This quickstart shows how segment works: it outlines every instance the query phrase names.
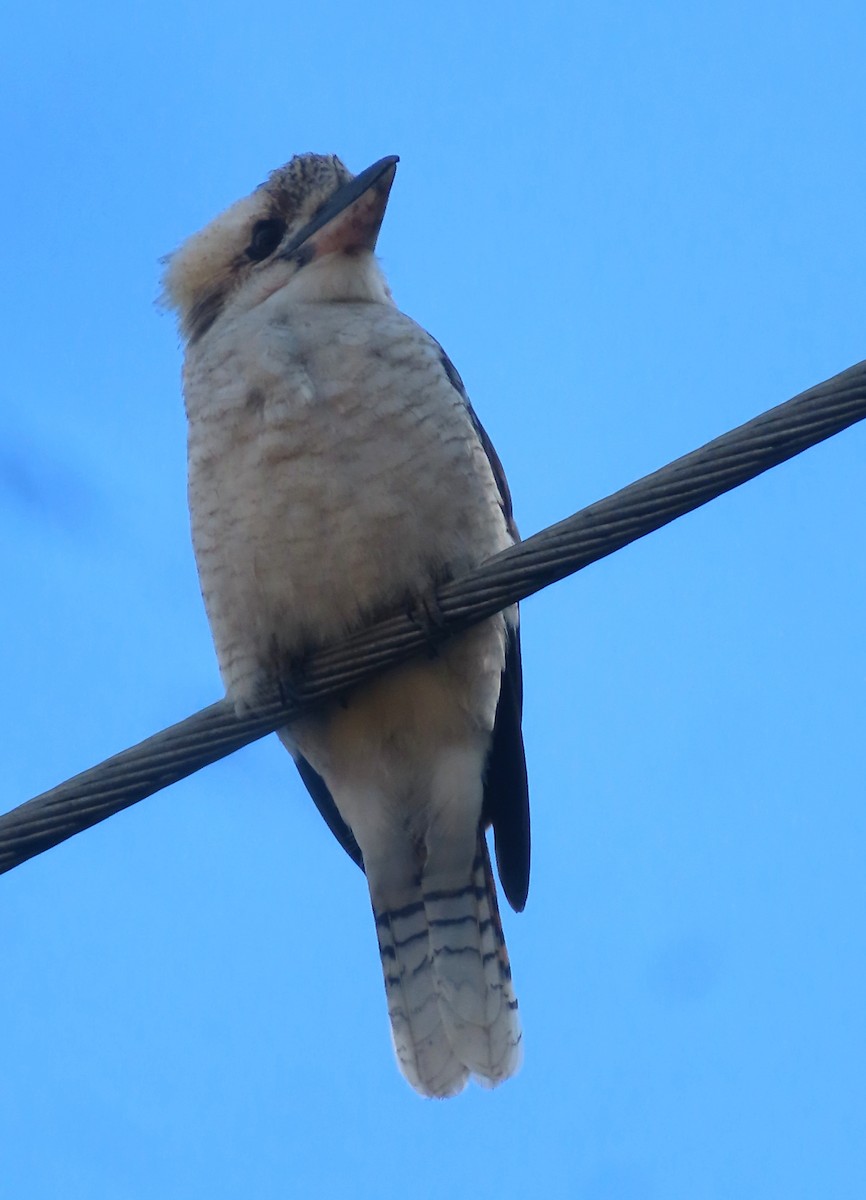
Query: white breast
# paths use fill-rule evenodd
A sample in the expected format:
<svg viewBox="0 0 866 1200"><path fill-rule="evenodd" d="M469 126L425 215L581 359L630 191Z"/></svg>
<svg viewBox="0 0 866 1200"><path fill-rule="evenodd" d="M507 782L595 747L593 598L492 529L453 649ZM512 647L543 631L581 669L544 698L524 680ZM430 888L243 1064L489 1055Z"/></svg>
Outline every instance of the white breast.
<svg viewBox="0 0 866 1200"><path fill-rule="evenodd" d="M280 294L231 322L218 323L186 356L185 389L189 419L190 502L194 542L204 596L227 690L241 702L304 649L335 639L376 614L430 589L445 572L458 575L510 543L493 475L463 401L447 379L436 344L418 326L389 305L372 303L290 303Z"/></svg>

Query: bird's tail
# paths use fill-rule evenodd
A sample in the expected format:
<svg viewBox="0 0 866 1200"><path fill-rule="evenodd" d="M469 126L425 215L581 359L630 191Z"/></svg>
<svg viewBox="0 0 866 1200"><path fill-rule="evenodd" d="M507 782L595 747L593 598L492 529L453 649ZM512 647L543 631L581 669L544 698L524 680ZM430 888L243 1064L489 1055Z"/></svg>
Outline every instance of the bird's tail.
<svg viewBox="0 0 866 1200"><path fill-rule="evenodd" d="M401 1070L415 1089L430 1097L447 1097L461 1091L471 1073L483 1085L494 1086L517 1072L522 1055L520 1026L486 841L481 834L470 880L437 880L433 891L421 882L415 891L378 897L373 888L373 902L394 1044Z"/></svg>

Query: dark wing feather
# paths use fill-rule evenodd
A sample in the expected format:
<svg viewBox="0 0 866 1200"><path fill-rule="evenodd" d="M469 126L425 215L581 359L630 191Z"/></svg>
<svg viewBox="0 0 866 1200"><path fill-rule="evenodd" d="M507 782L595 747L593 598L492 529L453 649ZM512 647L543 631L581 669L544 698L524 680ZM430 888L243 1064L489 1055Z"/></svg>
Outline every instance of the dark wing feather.
<svg viewBox="0 0 866 1200"><path fill-rule="evenodd" d="M294 759L300 775L310 795L328 827L355 863L363 870L363 861L361 851L351 830L341 816L330 792L324 780L302 756L299 755Z"/></svg>
<svg viewBox="0 0 866 1200"><path fill-rule="evenodd" d="M492 824L498 873L507 899L516 912L522 911L527 900L530 871L530 821L528 783L521 725L522 717L522 672L519 629L515 626L508 629L505 664L490 749L485 771L482 819L484 825Z"/></svg>
<svg viewBox="0 0 866 1200"><path fill-rule="evenodd" d="M514 910L522 911L527 899L530 869L530 823L528 785L521 725L523 692L519 627L508 626L505 661L490 750L485 770L482 826L493 825L497 866L504 893ZM501 462L487 434L472 407L459 374L440 345L441 362L447 377L462 398L491 467L508 529L515 541L520 540L513 514L511 495Z"/></svg>

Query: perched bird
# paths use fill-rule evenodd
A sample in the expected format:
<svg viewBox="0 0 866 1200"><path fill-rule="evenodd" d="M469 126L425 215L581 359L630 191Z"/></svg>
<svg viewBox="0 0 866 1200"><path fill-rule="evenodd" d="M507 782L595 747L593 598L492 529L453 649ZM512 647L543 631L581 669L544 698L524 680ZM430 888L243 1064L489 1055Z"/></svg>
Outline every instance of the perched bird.
<svg viewBox="0 0 866 1200"><path fill-rule="evenodd" d="M398 160L386 157L354 178L336 156L299 155L191 238L168 260L164 289L185 337L184 389L189 426L189 493L193 539L201 586L227 694L241 710L266 688L290 684L304 655L401 606L435 621L435 589L513 543L518 537L503 469L465 394L459 375L437 342L396 308L374 252ZM528 796L521 729L522 683L516 607L358 688L342 703L298 720L279 734L330 829L366 875L375 917L396 1054L405 1077L423 1095L445 1097L461 1091L470 1075L489 1087L514 1074L521 1059L521 1034L485 835L492 823L501 884L515 910L525 906L529 872Z"/></svg>

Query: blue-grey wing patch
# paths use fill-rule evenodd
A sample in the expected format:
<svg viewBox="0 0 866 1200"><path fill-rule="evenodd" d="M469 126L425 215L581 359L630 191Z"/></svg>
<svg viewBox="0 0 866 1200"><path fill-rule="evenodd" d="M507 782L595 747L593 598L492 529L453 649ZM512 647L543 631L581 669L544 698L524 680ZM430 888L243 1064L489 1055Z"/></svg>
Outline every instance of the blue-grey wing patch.
<svg viewBox="0 0 866 1200"><path fill-rule="evenodd" d="M530 869L530 823L528 785L522 730L523 685L519 627L508 627L505 661L490 750L485 770L482 827L493 826L497 866L504 893L514 910L522 911L527 899ZM508 529L515 541L520 540L513 514L511 494L501 462L491 441L473 409L459 374L443 349L439 346L441 362L446 375L463 400L491 467Z"/></svg>

